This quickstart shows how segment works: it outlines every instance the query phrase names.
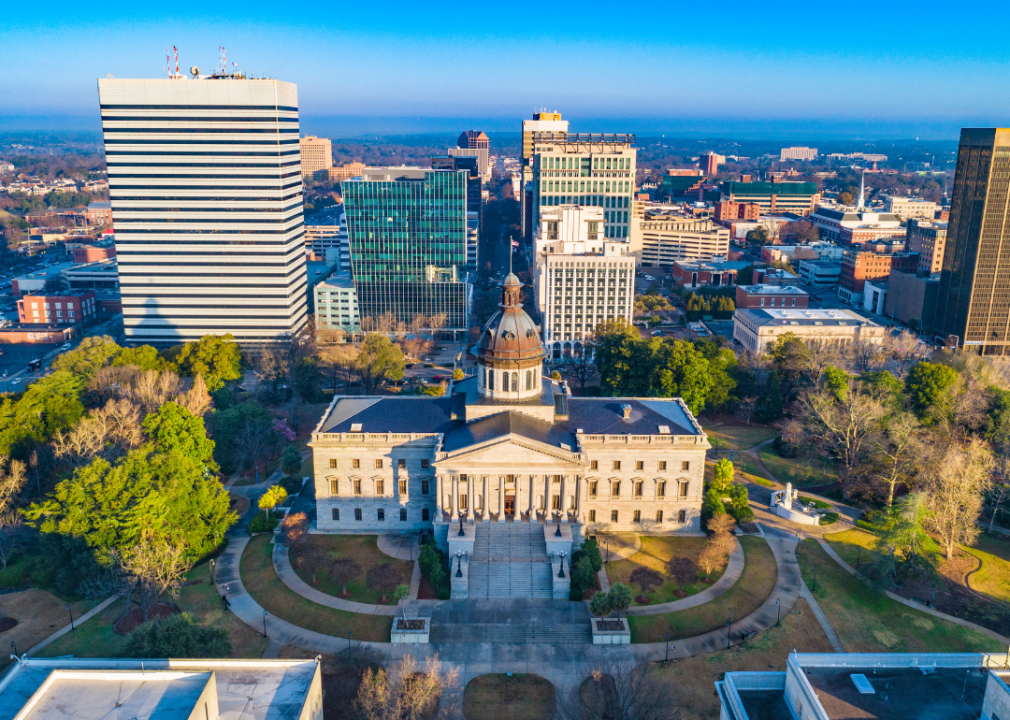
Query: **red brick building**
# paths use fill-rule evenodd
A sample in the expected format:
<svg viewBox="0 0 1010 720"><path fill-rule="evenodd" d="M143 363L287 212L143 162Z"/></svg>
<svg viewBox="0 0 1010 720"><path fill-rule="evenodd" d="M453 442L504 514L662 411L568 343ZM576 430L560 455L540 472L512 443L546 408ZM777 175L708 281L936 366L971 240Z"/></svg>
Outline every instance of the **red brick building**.
<svg viewBox="0 0 1010 720"><path fill-rule="evenodd" d="M892 270L914 273L919 261L919 253L880 253L859 249L852 249L845 252L843 256L839 284L840 296L847 301L852 301L854 296L862 293L866 281L882 280L886 281Z"/></svg>
<svg viewBox="0 0 1010 720"><path fill-rule="evenodd" d="M761 210L759 205L752 203L740 203L732 201L719 201L715 203L715 211L714 218L716 221L741 219L746 220L760 220Z"/></svg>
<svg viewBox="0 0 1010 720"><path fill-rule="evenodd" d="M717 154L709 152L701 155L699 158L699 167L706 177L713 177L718 174L719 158Z"/></svg>
<svg viewBox="0 0 1010 720"><path fill-rule="evenodd" d="M89 225L96 226L112 226L111 202L91 202L87 208L86 215Z"/></svg>
<svg viewBox="0 0 1010 720"><path fill-rule="evenodd" d="M735 305L738 309L771 308L807 309L809 305L809 294L797 287L791 286L777 286L762 284L756 285L736 285Z"/></svg>
<svg viewBox="0 0 1010 720"><path fill-rule="evenodd" d="M711 286L718 287L735 285L737 273L745 267L749 266L749 262L716 260L708 261L685 261L675 261L672 268L672 275L683 287L692 288L704 286Z"/></svg>
<svg viewBox="0 0 1010 720"><path fill-rule="evenodd" d="M17 301L18 314L20 323L34 325L70 325L93 322L97 315L96 294L92 291L66 291L66 292L47 294L27 294Z"/></svg>
<svg viewBox="0 0 1010 720"><path fill-rule="evenodd" d="M102 247L91 245L83 245L73 249L73 263L80 264L94 262L101 260L115 258L116 256L116 251L115 247Z"/></svg>

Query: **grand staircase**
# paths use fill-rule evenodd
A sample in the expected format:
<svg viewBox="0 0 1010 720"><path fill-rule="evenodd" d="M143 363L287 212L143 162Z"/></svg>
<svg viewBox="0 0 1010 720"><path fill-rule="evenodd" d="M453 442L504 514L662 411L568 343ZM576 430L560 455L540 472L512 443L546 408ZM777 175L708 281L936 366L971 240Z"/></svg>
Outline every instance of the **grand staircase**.
<svg viewBox="0 0 1010 720"><path fill-rule="evenodd" d="M473 554L470 559L467 591L469 599L512 598L551 599L553 594L551 567L541 525L522 523L476 523Z"/></svg>

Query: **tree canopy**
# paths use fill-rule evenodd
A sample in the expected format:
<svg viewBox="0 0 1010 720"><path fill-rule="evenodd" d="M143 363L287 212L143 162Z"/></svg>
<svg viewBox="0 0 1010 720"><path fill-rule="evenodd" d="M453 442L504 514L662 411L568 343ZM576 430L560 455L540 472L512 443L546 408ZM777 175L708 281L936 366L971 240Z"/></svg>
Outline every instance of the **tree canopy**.
<svg viewBox="0 0 1010 720"><path fill-rule="evenodd" d="M191 342L171 348L164 353L164 357L181 375L190 376L198 374L202 375L207 385L208 391L212 393L224 386L225 382L241 379L241 351L232 334L226 334L222 336L210 335L202 337L196 342Z"/></svg>
<svg viewBox="0 0 1010 720"><path fill-rule="evenodd" d="M399 380L403 377L405 366L403 354L399 347L392 343L389 338L382 334L376 333L368 333L361 343L360 353L357 358L357 365L366 393L373 393L382 382L388 380Z"/></svg>
<svg viewBox="0 0 1010 720"><path fill-rule="evenodd" d="M47 442L58 432L68 430L78 422L85 411L80 396L85 383L84 378L65 370L59 370L32 383L18 401L7 398L0 402L0 455L11 455L25 459L36 445Z"/></svg>
<svg viewBox="0 0 1010 720"><path fill-rule="evenodd" d="M180 453L201 463L211 463L215 443L207 438L203 417L193 416L188 410L169 400L155 413L148 414L143 423L143 429L154 442L159 450L164 453Z"/></svg>

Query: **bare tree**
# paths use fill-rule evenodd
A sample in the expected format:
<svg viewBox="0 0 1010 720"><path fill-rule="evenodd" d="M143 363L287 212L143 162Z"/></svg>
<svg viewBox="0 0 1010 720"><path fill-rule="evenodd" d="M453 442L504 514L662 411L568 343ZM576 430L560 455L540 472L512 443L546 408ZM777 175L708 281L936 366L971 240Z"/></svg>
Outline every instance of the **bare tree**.
<svg viewBox="0 0 1010 720"><path fill-rule="evenodd" d="M744 420L748 426L751 422L753 415L756 410L759 397L755 396L749 396L741 399L737 411L737 416Z"/></svg>
<svg viewBox="0 0 1010 720"><path fill-rule="evenodd" d="M27 482L27 469L24 462L12 459L5 455L0 455L0 513L11 510L17 497Z"/></svg>
<svg viewBox="0 0 1010 720"><path fill-rule="evenodd" d="M914 364L926 358L931 351L930 346L921 342L915 333L905 330L897 335L888 335L885 339L885 348L898 364L899 378L903 378Z"/></svg>
<svg viewBox="0 0 1010 720"><path fill-rule="evenodd" d="M197 373L192 382L190 388L176 399L177 404L178 404L195 416L202 417L206 415L209 411L213 409L214 405L201 374Z"/></svg>
<svg viewBox="0 0 1010 720"><path fill-rule="evenodd" d="M387 595L392 592L399 583L399 578L393 564L383 563L374 566L370 569L366 577L366 581L370 589L381 592L382 602L385 602Z"/></svg>
<svg viewBox="0 0 1010 720"><path fill-rule="evenodd" d="M362 570L360 565L357 561L350 557L345 556L337 558L331 563L329 576L331 581L341 586L341 594L347 596L347 584L361 574Z"/></svg>
<svg viewBox="0 0 1010 720"><path fill-rule="evenodd" d="M861 339L856 339L846 345L846 354L851 361L854 368L858 373L863 373L878 369L883 366L886 356L881 344Z"/></svg>
<svg viewBox="0 0 1010 720"><path fill-rule="evenodd" d="M170 371L163 371L147 370L135 376L132 383L127 387L125 396L137 404L145 415L157 411L166 402L173 399L179 394L180 386L179 376Z"/></svg>
<svg viewBox="0 0 1010 720"><path fill-rule="evenodd" d="M581 351L565 357L563 368L563 372L574 379L579 383L580 391L583 392L591 380L599 375L598 369L595 363L596 342L591 339L584 342Z"/></svg>
<svg viewBox="0 0 1010 720"><path fill-rule="evenodd" d="M177 596L184 577L191 565L186 556L184 543L165 540L148 539L127 550L123 555L121 562L122 567L137 592L144 622L148 620L150 608L159 597L166 593L172 597Z"/></svg>
<svg viewBox="0 0 1010 720"><path fill-rule="evenodd" d="M21 513L16 509L0 512L0 563L5 569L16 552L27 544L27 537Z"/></svg>
<svg viewBox="0 0 1010 720"><path fill-rule="evenodd" d="M725 547L714 537L707 542L699 556L698 561L699 566L706 574L706 580L709 579L712 573L724 567L727 561L727 552Z"/></svg>
<svg viewBox="0 0 1010 720"><path fill-rule="evenodd" d="M980 441L972 440L967 445L949 447L940 463L931 463L926 473L925 492L926 505L930 513L927 519L927 527L938 536L945 551L945 557L950 559L957 544L972 545L980 532L977 522L981 513L984 495L989 487L993 460L988 448Z"/></svg>
<svg viewBox="0 0 1010 720"><path fill-rule="evenodd" d="M606 661L599 665L588 667L582 674L582 682L576 682L569 692L558 692L558 715L564 720L677 720L682 717L675 684L662 677L647 665L637 667L631 662Z"/></svg>
<svg viewBox="0 0 1010 720"><path fill-rule="evenodd" d="M342 386L345 391L349 388L354 376L357 357L360 351L357 347L349 344L335 346L326 348L321 354L323 362L328 370L334 392L339 393Z"/></svg>
<svg viewBox="0 0 1010 720"><path fill-rule="evenodd" d="M366 669L362 679L357 698L357 704L365 720L429 720L433 718L454 718L461 715L459 677L458 669L443 666L437 655L430 657L422 667L413 656L407 655L388 672L383 667L376 670Z"/></svg>
<svg viewBox="0 0 1010 720"><path fill-rule="evenodd" d="M697 580L698 566L694 561L686 557L678 556L671 559L667 564L670 576L674 579L678 587L678 594L683 594L683 589L685 585Z"/></svg>
<svg viewBox="0 0 1010 720"><path fill-rule="evenodd" d="M877 468L874 474L877 479L886 489L886 502L889 507L893 505L895 492L899 485L907 484L913 476L921 458L922 448L918 435L919 423L913 414L906 412L898 412L889 419L883 432L877 436L875 444Z"/></svg>

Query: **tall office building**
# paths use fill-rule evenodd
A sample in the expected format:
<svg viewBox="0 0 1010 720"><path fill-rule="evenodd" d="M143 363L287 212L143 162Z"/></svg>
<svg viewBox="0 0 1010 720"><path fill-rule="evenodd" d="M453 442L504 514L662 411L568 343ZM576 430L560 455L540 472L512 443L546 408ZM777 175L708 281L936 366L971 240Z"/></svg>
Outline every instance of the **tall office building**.
<svg viewBox="0 0 1010 720"><path fill-rule="evenodd" d="M491 171L489 159L490 140L484 132L473 130L462 132L457 141L457 147L447 149L447 155L454 157L473 157L477 159L478 173L486 182L491 180Z"/></svg>
<svg viewBox="0 0 1010 720"><path fill-rule="evenodd" d="M126 338L129 342L168 345L196 339L204 335L231 333L241 344L256 345L287 341L306 324L306 281L297 94L294 83L221 74L194 76L163 79L98 79L98 86L108 170Z"/></svg>
<svg viewBox="0 0 1010 720"><path fill-rule="evenodd" d="M1010 217L1005 209L1010 198L1010 129L984 128L964 128L961 132L944 254L934 322L938 334L957 337L957 347L983 354L1005 355L1010 347Z"/></svg>
<svg viewBox="0 0 1010 720"><path fill-rule="evenodd" d="M532 239L535 227L533 223L533 164L534 134L539 133L552 133L554 137L568 134L569 122L562 119L561 112L534 112L532 120L522 120L522 137L521 160L523 172L521 185L522 189L520 196L521 214L521 222L523 237L527 239Z"/></svg>
<svg viewBox="0 0 1010 720"><path fill-rule="evenodd" d="M329 139L312 136L308 136L300 140L301 162L301 174L311 176L316 172L329 169L333 166L331 142Z"/></svg>
<svg viewBox="0 0 1010 720"><path fill-rule="evenodd" d="M604 235L605 239L627 239L635 184L636 161L635 136L624 134L575 134L535 133L533 141L533 223L539 228L541 207L571 205L603 207L605 220Z"/></svg>
<svg viewBox="0 0 1010 720"><path fill-rule="evenodd" d="M444 329L465 332L468 327L469 286L465 269L467 254L467 173L399 167L395 168L366 168L362 175L342 183L353 274L362 326L366 330L390 316L393 321L430 327L429 318L445 315Z"/></svg>

